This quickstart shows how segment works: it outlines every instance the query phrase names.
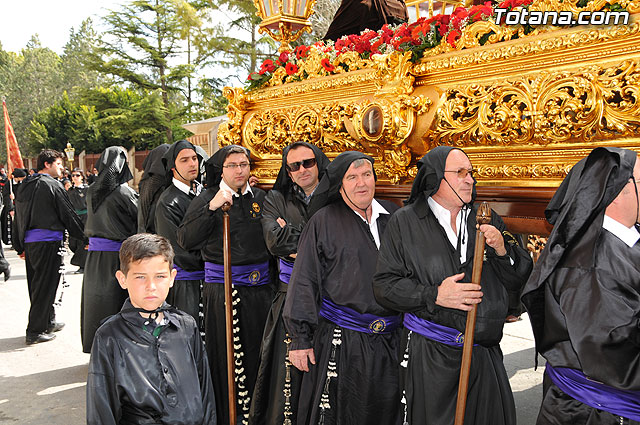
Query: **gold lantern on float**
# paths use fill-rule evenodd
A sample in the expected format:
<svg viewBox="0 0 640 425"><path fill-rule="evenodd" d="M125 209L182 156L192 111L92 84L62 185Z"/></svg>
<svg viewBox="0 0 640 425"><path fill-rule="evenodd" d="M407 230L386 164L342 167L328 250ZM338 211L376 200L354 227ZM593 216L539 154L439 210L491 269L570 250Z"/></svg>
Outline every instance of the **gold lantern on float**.
<svg viewBox="0 0 640 425"><path fill-rule="evenodd" d="M259 32L263 33L267 32L274 40L281 43L278 52L291 51L290 43L296 40L305 32L311 32L311 23L309 20L315 0L253 0L258 10L257 15L263 20L259 25Z"/></svg>

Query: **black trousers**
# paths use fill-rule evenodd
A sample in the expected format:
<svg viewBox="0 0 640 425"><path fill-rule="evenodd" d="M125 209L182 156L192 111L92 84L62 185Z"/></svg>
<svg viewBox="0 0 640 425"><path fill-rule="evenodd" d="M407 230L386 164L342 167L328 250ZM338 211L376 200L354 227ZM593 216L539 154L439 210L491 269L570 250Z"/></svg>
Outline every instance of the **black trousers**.
<svg viewBox="0 0 640 425"><path fill-rule="evenodd" d="M55 322L55 316L54 305L56 292L60 281L60 268L63 258L58 254L62 241L46 241L44 242L33 242L25 244L25 250L26 270L29 294L31 304L29 314L29 319L26 333L31 335L46 332L47 328Z"/></svg>

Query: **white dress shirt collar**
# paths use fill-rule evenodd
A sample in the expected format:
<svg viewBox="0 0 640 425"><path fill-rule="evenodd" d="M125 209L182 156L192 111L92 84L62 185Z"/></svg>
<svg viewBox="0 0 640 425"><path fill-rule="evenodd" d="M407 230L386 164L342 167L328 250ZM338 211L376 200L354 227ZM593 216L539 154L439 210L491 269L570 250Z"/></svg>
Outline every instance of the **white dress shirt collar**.
<svg viewBox="0 0 640 425"><path fill-rule="evenodd" d="M614 219L610 217L605 214L603 222L603 228L607 230L617 237L630 247L633 247L640 238L640 234L637 229L633 226L629 228Z"/></svg>

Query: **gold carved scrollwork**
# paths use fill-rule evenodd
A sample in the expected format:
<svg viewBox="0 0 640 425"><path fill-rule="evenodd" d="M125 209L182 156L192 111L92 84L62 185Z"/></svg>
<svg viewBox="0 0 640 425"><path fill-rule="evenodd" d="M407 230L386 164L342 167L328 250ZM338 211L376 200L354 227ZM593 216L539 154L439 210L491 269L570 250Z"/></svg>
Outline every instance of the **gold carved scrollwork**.
<svg viewBox="0 0 640 425"><path fill-rule="evenodd" d="M523 180L532 178L561 179L565 177L574 164L538 164L516 165L507 164L497 165L476 165L475 167L477 176L479 180L490 180L498 178L510 178Z"/></svg>
<svg viewBox="0 0 640 425"><path fill-rule="evenodd" d="M424 139L429 149L437 145L448 145L461 147L499 145L506 146L588 142L621 138L637 135L640 130L640 74L637 61L628 60L614 66L608 67L594 65L577 71L545 72L490 84L472 84L448 90L443 104L439 107L434 123Z"/></svg>
<svg viewBox="0 0 640 425"><path fill-rule="evenodd" d="M631 13L634 13L640 10L640 1L636 0L591 0L584 6L579 6L580 0L537 0L529 6L529 11L569 11L576 15L582 11L601 11L605 6L615 4L619 5L627 10Z"/></svg>
<svg viewBox="0 0 640 425"><path fill-rule="evenodd" d="M259 112L249 117L246 123L243 133L244 145L249 148L260 158L266 158L278 156L284 147L297 141L304 141L315 144L327 152L340 152L353 149L362 149L362 145L354 140L344 127L343 117L353 115L353 108L348 105L342 105L338 102L333 102L329 104L314 106L307 106Z"/></svg>
<svg viewBox="0 0 640 425"><path fill-rule="evenodd" d="M241 135L241 128L247 107L244 91L240 88L225 87L223 90L223 94L229 101L227 114L228 120L226 123L221 124L218 130L218 142L220 147L233 144L241 144L242 140Z"/></svg>

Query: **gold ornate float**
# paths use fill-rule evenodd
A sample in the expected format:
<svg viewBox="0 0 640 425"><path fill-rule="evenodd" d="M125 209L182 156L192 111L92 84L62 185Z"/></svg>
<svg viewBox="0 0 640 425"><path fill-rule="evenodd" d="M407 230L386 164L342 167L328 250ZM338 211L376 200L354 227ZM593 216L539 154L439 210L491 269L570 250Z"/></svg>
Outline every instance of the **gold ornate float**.
<svg viewBox="0 0 640 425"><path fill-rule="evenodd" d="M632 13L629 25L538 28L527 34L522 27L501 26L485 19L467 26L453 44L444 42L425 52L423 58L414 63L410 53L395 52L364 59L356 53L341 58L349 65L328 75L317 52L312 51L296 74L287 76L281 67L265 87L246 92L238 88L226 88L225 95L229 100L228 122L218 131L219 145L236 143L248 147L255 157L255 173L263 182L270 183L276 178L282 148L292 142L302 140L319 145L331 158L346 150L363 150L375 158L380 193L391 198L405 196L416 171L415 162L434 146L446 145L464 148L478 172L479 195L500 205L499 212L511 218L527 217L516 230L534 229L531 233L544 234L546 228L540 220L545 203L572 166L596 146L616 146L640 150L640 0L614 2ZM575 0L541 0L530 5L530 10L579 12L600 10L610 2L599 0L585 3Z"/></svg>

